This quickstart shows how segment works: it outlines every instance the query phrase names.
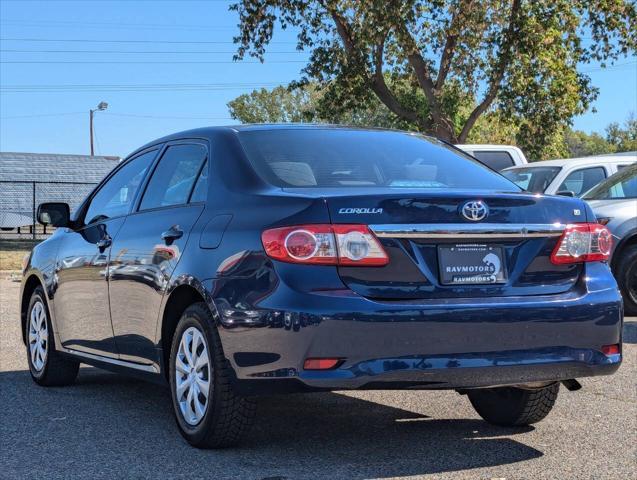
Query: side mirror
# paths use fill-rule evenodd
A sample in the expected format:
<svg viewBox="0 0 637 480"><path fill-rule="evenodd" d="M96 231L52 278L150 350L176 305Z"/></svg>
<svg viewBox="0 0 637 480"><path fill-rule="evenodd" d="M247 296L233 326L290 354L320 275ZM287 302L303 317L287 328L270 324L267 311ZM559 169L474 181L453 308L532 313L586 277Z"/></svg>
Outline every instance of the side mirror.
<svg viewBox="0 0 637 480"><path fill-rule="evenodd" d="M70 226L70 209L68 203L56 202L52 202L48 203L43 203L38 206L37 217L38 222L44 225L49 225L55 227L65 227Z"/></svg>
<svg viewBox="0 0 637 480"><path fill-rule="evenodd" d="M561 191L557 191L556 194L557 195L565 196L570 197L574 197L576 196L574 192L572 191L565 190Z"/></svg>

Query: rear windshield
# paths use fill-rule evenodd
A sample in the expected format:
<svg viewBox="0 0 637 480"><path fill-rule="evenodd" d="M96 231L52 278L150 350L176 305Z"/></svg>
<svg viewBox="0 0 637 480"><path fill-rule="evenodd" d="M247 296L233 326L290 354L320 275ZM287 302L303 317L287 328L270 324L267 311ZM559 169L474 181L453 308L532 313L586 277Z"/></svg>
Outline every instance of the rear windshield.
<svg viewBox="0 0 637 480"><path fill-rule="evenodd" d="M561 169L561 167L530 167L526 168L517 168L506 170L500 173L526 191L537 193L543 193L548 187Z"/></svg>
<svg viewBox="0 0 637 480"><path fill-rule="evenodd" d="M481 151L477 150L473 152L473 156L491 168L499 171L505 168L511 167L515 164L512 157L508 152L504 151Z"/></svg>
<svg viewBox="0 0 637 480"><path fill-rule="evenodd" d="M367 187L380 186L392 188L456 188L519 191L514 184L470 157L436 140L417 135L398 132L327 129L288 129L243 131L239 133L240 140L257 173L267 182L278 187L302 187L313 188L336 187Z"/></svg>

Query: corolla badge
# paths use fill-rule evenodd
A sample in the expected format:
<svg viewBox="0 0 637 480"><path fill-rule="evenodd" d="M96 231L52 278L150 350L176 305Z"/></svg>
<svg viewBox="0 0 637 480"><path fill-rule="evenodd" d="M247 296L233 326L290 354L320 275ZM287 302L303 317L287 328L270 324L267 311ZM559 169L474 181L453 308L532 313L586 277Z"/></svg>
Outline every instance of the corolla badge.
<svg viewBox="0 0 637 480"><path fill-rule="evenodd" d="M468 201L463 204L460 209L461 214L468 220L473 221L478 221L482 220L487 216L489 212L489 208L484 202L477 200Z"/></svg>
<svg viewBox="0 0 637 480"><path fill-rule="evenodd" d="M340 214L380 214L383 212L383 208L340 208L338 212Z"/></svg>

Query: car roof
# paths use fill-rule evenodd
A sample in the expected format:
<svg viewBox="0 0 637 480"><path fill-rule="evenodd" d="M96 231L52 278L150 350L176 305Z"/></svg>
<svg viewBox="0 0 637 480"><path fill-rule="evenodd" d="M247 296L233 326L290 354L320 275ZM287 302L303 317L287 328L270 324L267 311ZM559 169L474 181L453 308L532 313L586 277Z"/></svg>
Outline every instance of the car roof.
<svg viewBox="0 0 637 480"><path fill-rule="evenodd" d="M455 146L462 149L485 150L500 150L511 149L520 150L519 147L513 145L495 144L456 144Z"/></svg>
<svg viewBox="0 0 637 480"><path fill-rule="evenodd" d="M613 156L615 155L605 155L601 156L597 156L563 159L559 159L542 161L538 161L523 165L510 167L504 170L510 170L522 168L553 167L574 166L599 165L599 164L614 163L630 164L632 162L637 162L637 155Z"/></svg>

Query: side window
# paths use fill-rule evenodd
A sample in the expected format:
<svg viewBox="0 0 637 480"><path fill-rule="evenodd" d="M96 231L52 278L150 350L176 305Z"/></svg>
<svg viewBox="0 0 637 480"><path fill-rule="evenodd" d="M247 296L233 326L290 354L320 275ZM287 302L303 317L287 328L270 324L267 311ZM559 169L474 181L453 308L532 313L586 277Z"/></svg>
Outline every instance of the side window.
<svg viewBox="0 0 637 480"><path fill-rule="evenodd" d="M196 202L202 202L206 200L208 187L208 161L206 161L203 166L200 173L192 193L190 200L191 203Z"/></svg>
<svg viewBox="0 0 637 480"><path fill-rule="evenodd" d="M85 215L85 223L89 224L99 220L105 219L127 214L129 212L136 193L155 157L158 150L153 150L136 157L129 161L116 172L100 189L91 200Z"/></svg>
<svg viewBox="0 0 637 480"><path fill-rule="evenodd" d="M201 144L183 144L168 147L151 177L141 202L140 210L144 210L161 207L179 205L187 203L196 180L200 172L203 163L206 159L207 149Z"/></svg>
<svg viewBox="0 0 637 480"><path fill-rule="evenodd" d="M473 156L479 160L486 165L493 169L498 171L508 167L514 166L515 162L509 153L505 151L474 151Z"/></svg>
<svg viewBox="0 0 637 480"><path fill-rule="evenodd" d="M570 173L563 182L558 189L558 191L572 191L577 196L581 195L606 178L606 174L603 167L591 167L593 168L588 168L576 170Z"/></svg>

